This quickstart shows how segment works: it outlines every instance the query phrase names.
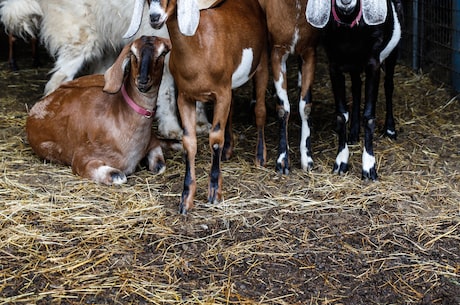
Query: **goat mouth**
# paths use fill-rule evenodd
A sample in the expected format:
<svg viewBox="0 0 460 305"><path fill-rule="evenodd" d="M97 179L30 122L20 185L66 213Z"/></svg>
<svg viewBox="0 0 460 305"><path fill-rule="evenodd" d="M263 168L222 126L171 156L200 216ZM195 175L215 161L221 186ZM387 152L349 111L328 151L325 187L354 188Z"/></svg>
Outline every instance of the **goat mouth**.
<svg viewBox="0 0 460 305"><path fill-rule="evenodd" d="M151 14L150 17L150 25L155 29L159 29L165 24L166 20L161 14Z"/></svg>
<svg viewBox="0 0 460 305"><path fill-rule="evenodd" d="M147 93L151 88L151 86L146 84L147 85L142 85L141 83L138 87L138 90L143 93Z"/></svg>

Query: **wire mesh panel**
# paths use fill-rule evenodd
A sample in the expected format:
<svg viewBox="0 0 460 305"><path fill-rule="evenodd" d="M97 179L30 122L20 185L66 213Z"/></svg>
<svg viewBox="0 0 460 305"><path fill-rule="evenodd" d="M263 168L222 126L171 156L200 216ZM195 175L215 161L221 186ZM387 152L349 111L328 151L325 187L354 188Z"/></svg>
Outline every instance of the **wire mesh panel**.
<svg viewBox="0 0 460 305"><path fill-rule="evenodd" d="M452 86L454 90L460 91L460 0L410 0L404 2L405 18L403 36L401 43L401 59L403 63L411 66L416 70L420 70L424 73L429 73L434 80Z"/></svg>

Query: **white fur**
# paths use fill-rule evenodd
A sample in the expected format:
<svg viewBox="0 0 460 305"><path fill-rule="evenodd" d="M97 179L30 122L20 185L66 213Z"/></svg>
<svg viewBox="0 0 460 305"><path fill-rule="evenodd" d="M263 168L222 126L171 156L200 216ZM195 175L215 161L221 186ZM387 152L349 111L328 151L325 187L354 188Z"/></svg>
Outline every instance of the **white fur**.
<svg viewBox="0 0 460 305"><path fill-rule="evenodd" d="M165 27L157 31L150 26L148 8L143 8L142 22L136 34L127 40L122 38L131 20L135 5L134 1L118 0L109 1L89 0L6 0L2 5L0 15L5 27L16 34L24 34L31 35L31 28L37 30L33 22L38 18L42 20L39 26L41 39L48 50L56 59L52 75L45 88L45 94L52 93L61 83L73 79L79 74L103 73L114 61L122 47L142 35L153 35L163 37L170 37ZM182 131L176 115L176 106L174 80L168 69L169 55L165 60L163 79L160 87L157 116L159 133L166 138L180 138ZM206 118L200 115L199 119L205 119L204 125L209 124ZM89 67L85 72L83 67Z"/></svg>
<svg viewBox="0 0 460 305"><path fill-rule="evenodd" d="M362 10L364 22L369 25L376 25L384 23L387 16L387 1L383 0L362 0Z"/></svg>
<svg viewBox="0 0 460 305"><path fill-rule="evenodd" d="M339 167L336 171L338 173L339 169L340 171L340 165L343 164L348 164L349 156L349 149L347 144L345 144L345 146L338 154L335 162Z"/></svg>
<svg viewBox="0 0 460 305"><path fill-rule="evenodd" d="M372 168L375 167L375 156L369 154L366 150L366 148L363 149L362 162L362 166L363 172L368 173L369 173Z"/></svg>
<svg viewBox="0 0 460 305"><path fill-rule="evenodd" d="M401 37L401 26L394 6L392 2L391 5L393 13L394 24L393 29L393 34L389 42L382 52L380 54L380 58L379 58L381 63L384 61L397 45L398 44Z"/></svg>
<svg viewBox="0 0 460 305"><path fill-rule="evenodd" d="M306 18L309 23L313 26L319 28L324 28L329 20L331 9L331 0L308 0L306 8Z"/></svg>
<svg viewBox="0 0 460 305"><path fill-rule="evenodd" d="M180 31L183 35L189 36L193 36L198 28L200 17L200 13L199 8L195 0L177 0L177 16L178 24Z"/></svg>
<svg viewBox="0 0 460 305"><path fill-rule="evenodd" d="M299 111L302 123L301 133L300 148L301 162L301 166L304 171L308 170L310 166L313 162L313 159L308 154L308 150L306 146L306 140L310 137L311 133L311 131L308 122L308 117L306 113L305 112L306 103L305 101L301 99L299 103Z"/></svg>
<svg viewBox="0 0 460 305"><path fill-rule="evenodd" d="M247 82L250 78L251 76L250 74L253 61L253 53L252 49L244 49L242 53L242 57L241 62L237 69L234 72L232 76L232 89L237 88L241 86Z"/></svg>
<svg viewBox="0 0 460 305"><path fill-rule="evenodd" d="M112 183L117 185L122 184L127 182L127 178L125 174L121 172L117 169L109 166L100 166L97 170L93 171L91 179L99 183L107 183L106 179L111 176L111 172L119 172L120 176L112 180Z"/></svg>

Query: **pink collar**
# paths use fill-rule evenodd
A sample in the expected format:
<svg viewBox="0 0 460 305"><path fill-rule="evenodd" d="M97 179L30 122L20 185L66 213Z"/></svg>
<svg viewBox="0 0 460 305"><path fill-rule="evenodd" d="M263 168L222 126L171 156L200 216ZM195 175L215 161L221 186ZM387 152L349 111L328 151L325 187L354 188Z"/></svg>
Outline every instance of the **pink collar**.
<svg viewBox="0 0 460 305"><path fill-rule="evenodd" d="M360 0L360 8L359 12L357 16L353 21L353 22L349 24L342 21L340 19L337 14L335 7L335 0L332 0L332 12L334 19L340 27L340 25L345 25L350 27L351 28L358 24L358 23L362 16L362 0Z"/></svg>
<svg viewBox="0 0 460 305"><path fill-rule="evenodd" d="M122 96L123 94L124 99L129 106L135 111L140 114L146 117L146 118L150 118L154 115L154 111L151 111L144 108L135 103L128 95L126 91L125 85L123 84L121 88Z"/></svg>

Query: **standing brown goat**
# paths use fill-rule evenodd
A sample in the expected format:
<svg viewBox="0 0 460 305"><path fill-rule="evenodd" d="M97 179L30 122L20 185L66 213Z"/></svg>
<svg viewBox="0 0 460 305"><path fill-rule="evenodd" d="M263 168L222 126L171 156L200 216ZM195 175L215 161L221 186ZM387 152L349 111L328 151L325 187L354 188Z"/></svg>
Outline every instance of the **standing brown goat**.
<svg viewBox="0 0 460 305"><path fill-rule="evenodd" d="M26 125L28 140L34 151L42 158L56 162L71 165L73 173L103 184L121 184L127 181L126 175L132 173L143 157L147 156L149 170L156 172L164 172L165 163L159 140L152 133L152 122L156 107L156 103L163 70L165 54L169 52L171 46L168 39L150 36L144 36L125 46L115 62L104 75L93 75L85 76L63 84L32 107Z"/></svg>
<svg viewBox="0 0 460 305"><path fill-rule="evenodd" d="M224 146L226 130L231 132L231 128L228 124L232 101L232 89L241 86L253 76L255 77L256 99L255 111L258 136L255 161L257 165L266 165L266 150L264 136L264 128L266 115L265 102L265 92L268 80L267 32L265 17L257 0L208 1L204 0L152 0L150 4L150 22L155 29L167 24L172 44L169 66L176 83L178 91L178 105L183 127L183 142L186 158L186 169L180 207L180 212L185 213L192 208L196 190L195 158L197 153L196 124L196 101L214 102L213 122L209 134L209 142L211 153L211 169L209 178L208 201L213 203L222 200L222 185L221 158L228 158L230 154L229 147ZM131 35L137 28L135 22L126 35ZM140 15L140 10L133 17Z"/></svg>
<svg viewBox="0 0 460 305"><path fill-rule="evenodd" d="M311 151L310 128L310 115L312 103L312 86L314 79L316 60L316 48L319 38L319 31L310 25L305 19L306 0L258 0L266 14L267 23L270 37L271 55L271 64L274 83L277 95L277 112L279 123L279 140L278 157L276 163L276 170L283 174L288 174L290 167L289 161L288 132L288 124L290 113L290 102L288 98L286 64L288 57L292 54L300 56L300 70L299 77L300 89L299 110L301 121L301 134L300 145L301 169L306 170L313 168L313 161Z"/></svg>

